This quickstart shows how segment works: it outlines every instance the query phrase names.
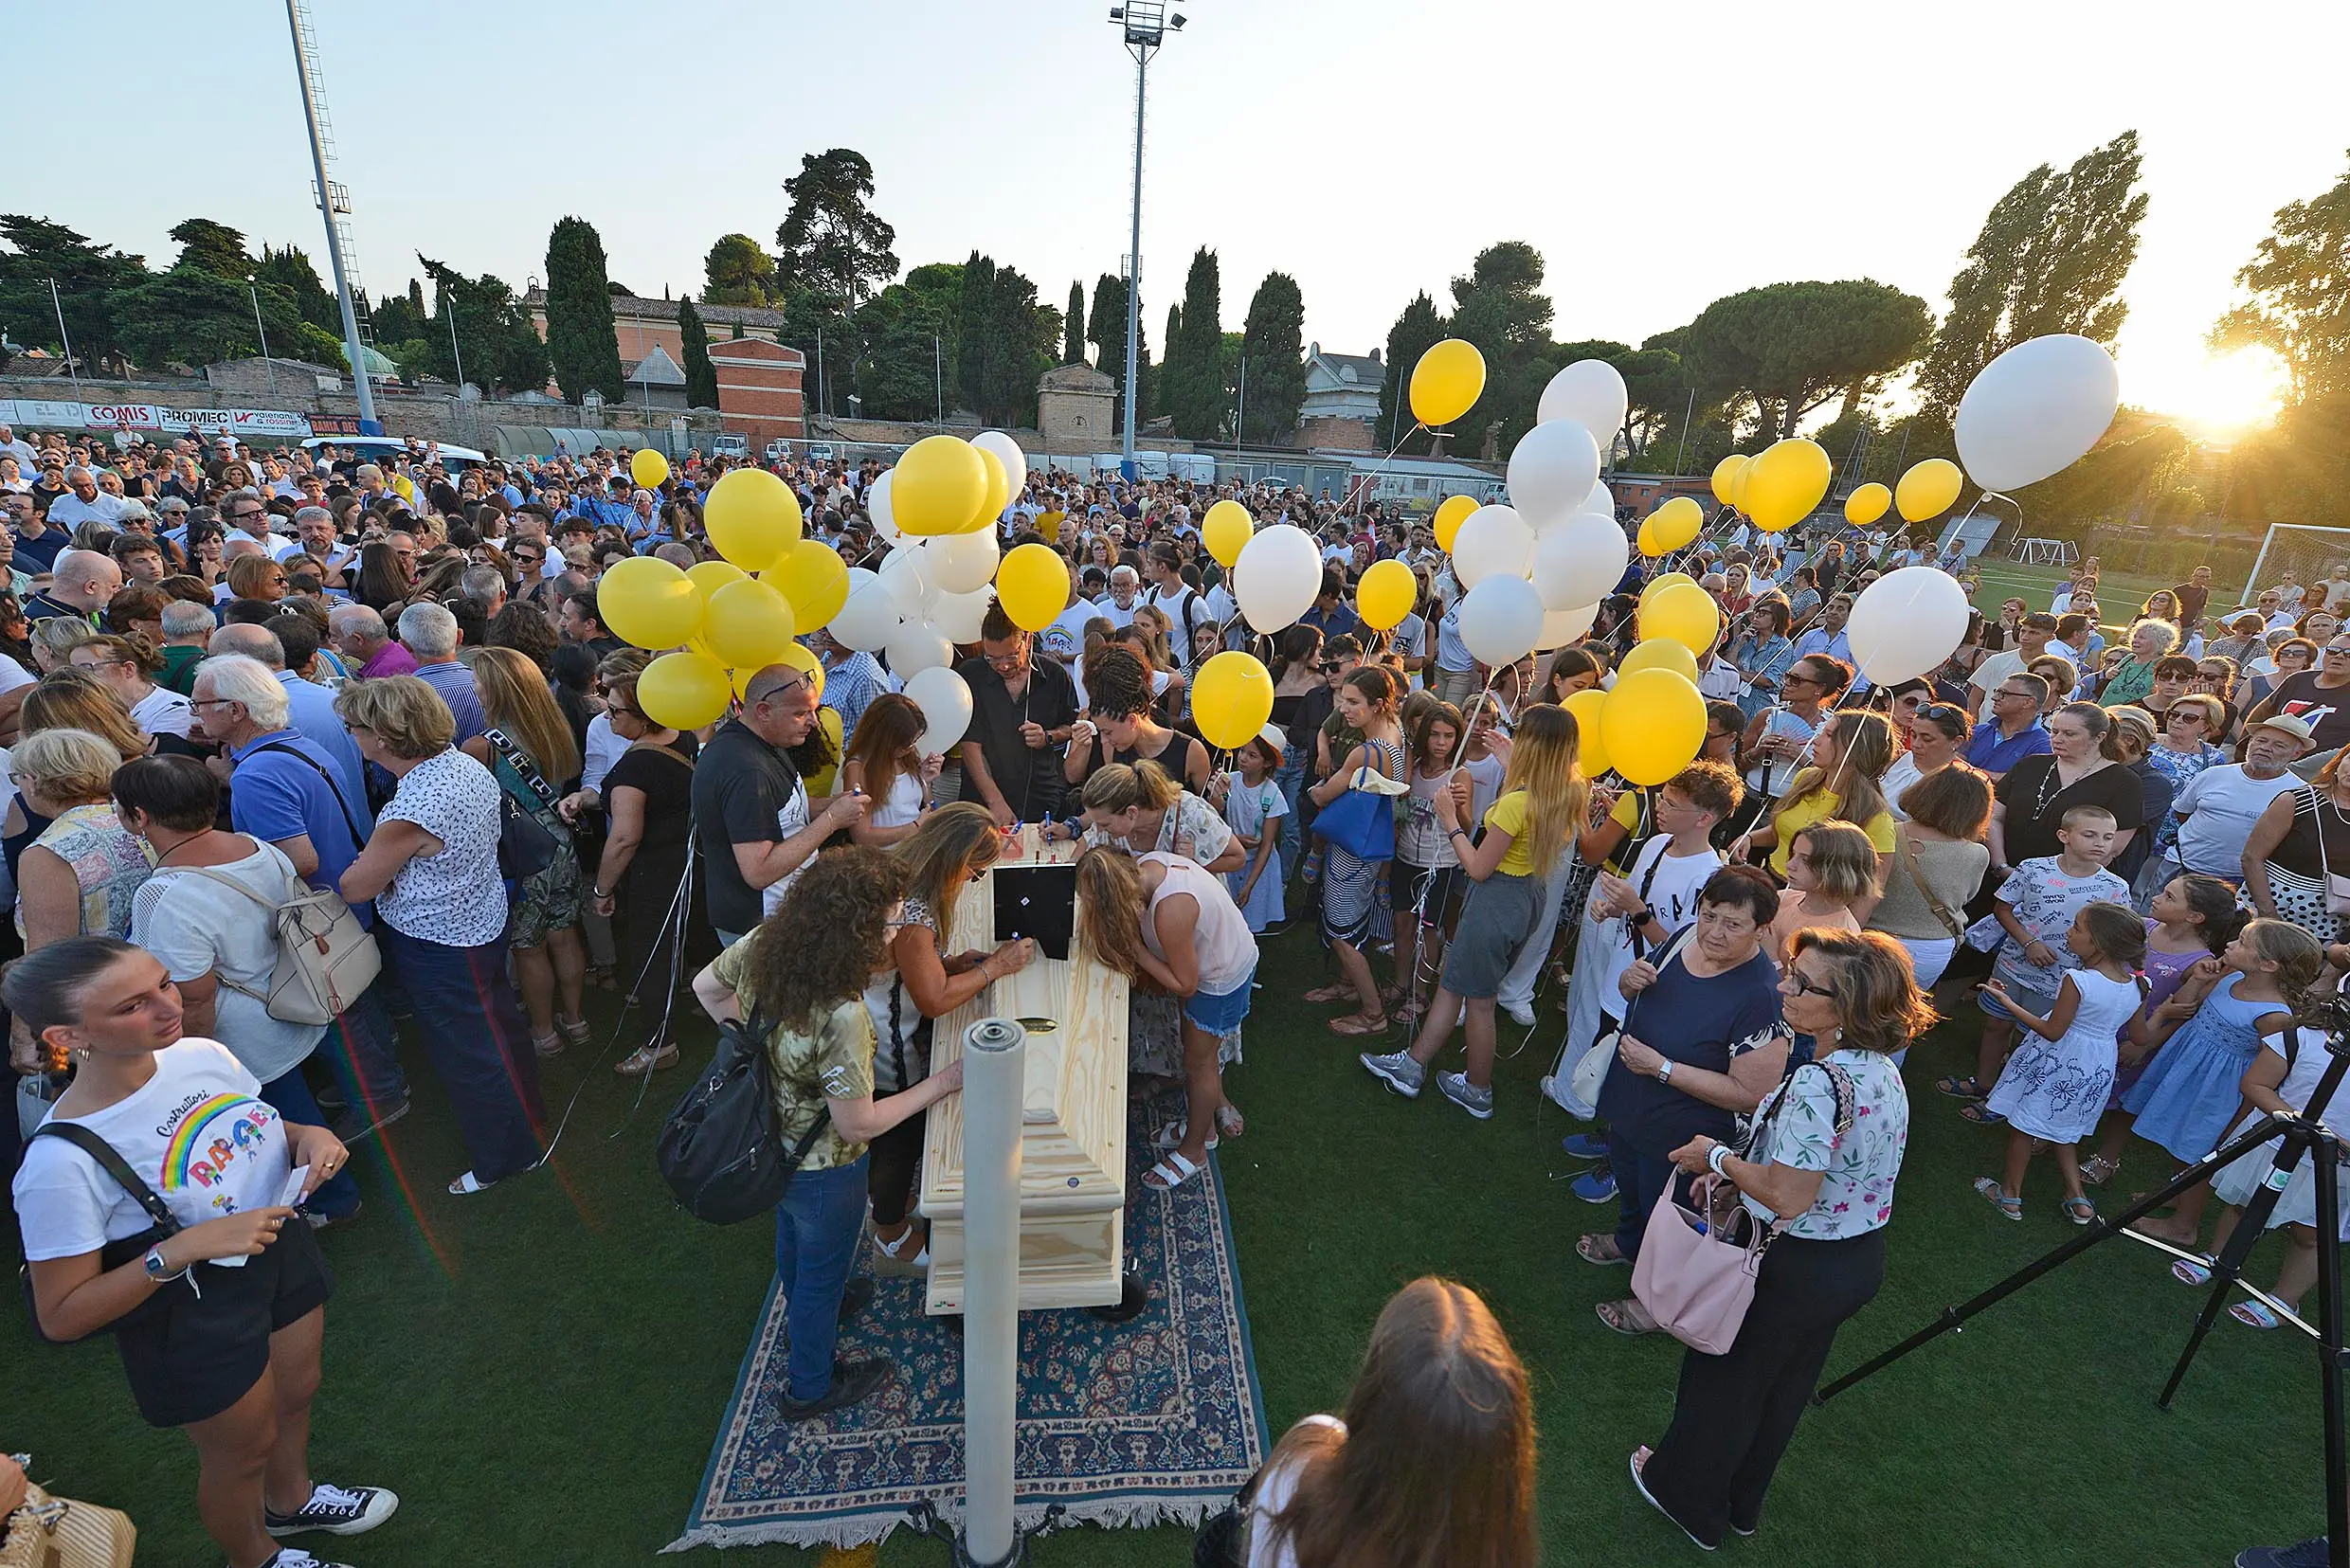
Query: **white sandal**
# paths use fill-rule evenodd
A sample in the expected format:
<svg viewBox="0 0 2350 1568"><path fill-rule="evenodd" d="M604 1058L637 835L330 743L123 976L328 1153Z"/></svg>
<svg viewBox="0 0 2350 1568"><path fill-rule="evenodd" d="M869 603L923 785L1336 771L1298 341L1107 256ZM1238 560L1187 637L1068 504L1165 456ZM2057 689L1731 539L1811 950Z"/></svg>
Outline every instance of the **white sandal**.
<svg viewBox="0 0 2350 1568"><path fill-rule="evenodd" d="M480 1181L473 1171L469 1169L447 1185L446 1191L453 1196L467 1196L484 1192L497 1183Z"/></svg>
<svg viewBox="0 0 2350 1568"><path fill-rule="evenodd" d="M1187 1137L1187 1118L1170 1124L1163 1128L1152 1140L1151 1146L1155 1152L1165 1153L1178 1148ZM1205 1147L1212 1151L1220 1146L1220 1136L1212 1135L1206 1140Z"/></svg>
<svg viewBox="0 0 2350 1568"><path fill-rule="evenodd" d="M875 1253L873 1271L877 1275L888 1277L928 1277L931 1260L926 1229L910 1225L894 1245L881 1239L877 1234L873 1238ZM918 1237L921 1242L909 1258L903 1251Z"/></svg>
<svg viewBox="0 0 2350 1568"><path fill-rule="evenodd" d="M1144 1175L1144 1183L1154 1191L1170 1192L1181 1187L1201 1174L1202 1167L1190 1161L1178 1150L1171 1150Z"/></svg>

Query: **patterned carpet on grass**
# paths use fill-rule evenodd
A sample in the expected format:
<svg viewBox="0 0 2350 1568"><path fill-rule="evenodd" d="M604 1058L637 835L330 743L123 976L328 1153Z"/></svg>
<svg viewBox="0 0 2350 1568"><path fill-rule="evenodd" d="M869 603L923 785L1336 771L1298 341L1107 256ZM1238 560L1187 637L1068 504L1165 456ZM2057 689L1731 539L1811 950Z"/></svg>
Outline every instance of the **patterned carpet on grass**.
<svg viewBox="0 0 2350 1568"><path fill-rule="evenodd" d="M1138 1151L1130 1174L1126 1253L1140 1262L1151 1292L1148 1310L1127 1325L1107 1325L1083 1310L1038 1311L1021 1315L1016 1509L1023 1527L1058 1503L1067 1523L1139 1526L1196 1523L1229 1500L1269 1450L1220 1174L1213 1159L1203 1175L1171 1195L1152 1192L1140 1181L1149 1161ZM769 1543L847 1546L881 1540L905 1523L909 1506L927 1499L950 1520L960 1517L963 1465L961 1322L923 1316L919 1280L880 1279L875 1302L843 1335L843 1354L884 1354L896 1364L896 1381L861 1404L809 1423L784 1422L774 1412L786 1371L785 1296L770 1289L684 1533L666 1549ZM1132 1125L1130 1150L1148 1150L1148 1131L1181 1111L1179 1096Z"/></svg>

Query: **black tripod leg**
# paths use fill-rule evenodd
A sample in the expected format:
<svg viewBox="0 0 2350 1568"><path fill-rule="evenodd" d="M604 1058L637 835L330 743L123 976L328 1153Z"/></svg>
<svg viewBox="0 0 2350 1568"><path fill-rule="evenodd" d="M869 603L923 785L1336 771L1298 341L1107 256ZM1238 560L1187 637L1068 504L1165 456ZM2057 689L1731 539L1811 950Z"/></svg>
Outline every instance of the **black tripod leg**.
<svg viewBox="0 0 2350 1568"><path fill-rule="evenodd" d="M2341 1148L2329 1132L2319 1140L2312 1154L2315 1163L2320 1347L2329 1554L2332 1568L2350 1568L2350 1440L2345 1437L2343 1374L2344 1348L2340 1252L2341 1221L2339 1178Z"/></svg>
<svg viewBox="0 0 2350 1568"><path fill-rule="evenodd" d="M2222 1147L2178 1173L2169 1183L2110 1219L2101 1216L2073 1239L2022 1268L1962 1304L1945 1308L1936 1320L1853 1371L1817 1389L1812 1399L1815 1404L1830 1399L1947 1331L1959 1328L1968 1320L2098 1243L2111 1237L2201 1181L2230 1161L2268 1141L2284 1120L2271 1114L2259 1120Z"/></svg>
<svg viewBox="0 0 2350 1568"><path fill-rule="evenodd" d="M2241 1210L2227 1243L2214 1257L2211 1269L2211 1288L2196 1318L2178 1362L2157 1399L2158 1408L2168 1410L2203 1342L2242 1273L2243 1264L2267 1229L2267 1222L2293 1165L2308 1146L2308 1135L2297 1122L2286 1122L2281 1147L2268 1174Z"/></svg>

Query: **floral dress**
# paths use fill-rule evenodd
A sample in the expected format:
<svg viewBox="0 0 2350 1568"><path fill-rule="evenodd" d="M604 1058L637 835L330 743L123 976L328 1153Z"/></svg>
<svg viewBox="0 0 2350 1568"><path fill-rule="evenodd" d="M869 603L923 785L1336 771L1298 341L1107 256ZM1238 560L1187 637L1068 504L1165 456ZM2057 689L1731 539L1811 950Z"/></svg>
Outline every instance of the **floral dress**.
<svg viewBox="0 0 2350 1568"><path fill-rule="evenodd" d="M79 929L81 934L109 934L118 938L126 937L132 921L133 895L153 873L154 859L145 840L122 828L112 803L92 803L69 808L56 818L27 846L45 848L58 856L74 874L81 891ZM16 928L21 938L25 931L22 903L16 910Z"/></svg>
<svg viewBox="0 0 2350 1568"><path fill-rule="evenodd" d="M2145 758L2148 766L2172 781L2174 801L2194 778L2210 768L2228 762L2227 754L2218 748L2204 742L2196 752L2182 752L2159 743L2148 748ZM2175 812L2166 811L2155 833L2152 855L2158 860L2175 847L2180 823Z"/></svg>

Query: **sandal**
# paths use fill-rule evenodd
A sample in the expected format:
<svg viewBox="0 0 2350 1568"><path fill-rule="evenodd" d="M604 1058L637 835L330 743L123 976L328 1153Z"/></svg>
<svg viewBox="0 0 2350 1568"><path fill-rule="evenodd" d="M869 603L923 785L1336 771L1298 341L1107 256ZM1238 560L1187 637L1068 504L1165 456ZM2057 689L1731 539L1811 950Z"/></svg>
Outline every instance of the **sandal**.
<svg viewBox="0 0 2350 1568"><path fill-rule="evenodd" d="M1990 1110L1984 1102L1975 1101L1961 1107L1958 1114L1962 1118L1982 1126L1998 1126L2006 1125L2007 1119L2004 1114Z"/></svg>
<svg viewBox="0 0 2350 1568"><path fill-rule="evenodd" d="M621 988L614 965L598 964L588 966L585 973L585 982L606 992L619 992Z"/></svg>
<svg viewBox="0 0 2350 1568"><path fill-rule="evenodd" d="M1325 1003L1350 999L1355 995L1352 986L1343 982L1335 982L1311 989L1303 994L1303 1000L1314 1003Z"/></svg>
<svg viewBox="0 0 2350 1568"><path fill-rule="evenodd" d="M1585 1262L1601 1267L1613 1267L1627 1265L1631 1260L1625 1256L1612 1233L1596 1233L1582 1235L1575 1245L1576 1254Z"/></svg>
<svg viewBox="0 0 2350 1568"><path fill-rule="evenodd" d="M2080 1164L2081 1179L2088 1186L2102 1186L2119 1172L2119 1160L2098 1155Z"/></svg>
<svg viewBox="0 0 2350 1568"><path fill-rule="evenodd" d="M1171 1123L1164 1127L1152 1138L1151 1146L1154 1151L1164 1153L1177 1149L1186 1140L1188 1133L1187 1118ZM1216 1135L1210 1135L1205 1142L1205 1147L1211 1151L1219 1147L1220 1139Z"/></svg>
<svg viewBox="0 0 2350 1568"><path fill-rule="evenodd" d="M1998 1179L1985 1177L1977 1180L1972 1185L1977 1193L1995 1205L2005 1218L2019 1221L2023 1217L2020 1198L2008 1196Z"/></svg>
<svg viewBox="0 0 2350 1568"><path fill-rule="evenodd" d="M1943 1094L1963 1099L1980 1100L1987 1097L1988 1090L1982 1088L1979 1079L1970 1074L1962 1077L1954 1075L1943 1077L1936 1084L1936 1089Z"/></svg>
<svg viewBox="0 0 2350 1568"><path fill-rule="evenodd" d="M557 1031L565 1040L573 1045L585 1045L592 1039L593 1028L584 1017L568 1021L558 1018L555 1022Z"/></svg>
<svg viewBox="0 0 2350 1568"><path fill-rule="evenodd" d="M1628 1299L1600 1303L1594 1309L1602 1323L1615 1332L1631 1338L1660 1332L1661 1326L1636 1299Z"/></svg>
<svg viewBox="0 0 2350 1568"><path fill-rule="evenodd" d="M2199 1260L2179 1259L2173 1262L2170 1269L2171 1275L2180 1283L2192 1287L2207 1286L2212 1276L2209 1258Z"/></svg>
<svg viewBox="0 0 2350 1568"><path fill-rule="evenodd" d="M1385 1034L1390 1026L1390 1019L1383 1014L1374 1018L1359 1013L1340 1017L1329 1020L1328 1027L1333 1032L1343 1036L1355 1036Z"/></svg>
<svg viewBox="0 0 2350 1568"><path fill-rule="evenodd" d="M470 1168L459 1178L448 1183L446 1190L452 1196L467 1196L481 1193L494 1186L496 1182L482 1182Z"/></svg>
<svg viewBox="0 0 2350 1568"><path fill-rule="evenodd" d="M2249 1301L2235 1304L2229 1308L2229 1314L2237 1321L2251 1327L2266 1331L2281 1326L2282 1319L2263 1303Z"/></svg>
<svg viewBox="0 0 2350 1568"><path fill-rule="evenodd" d="M643 1076L653 1072L675 1067L678 1063L678 1047L674 1044L665 1044L658 1047L646 1046L640 1048L614 1065L614 1072L624 1076Z"/></svg>
<svg viewBox="0 0 2350 1568"><path fill-rule="evenodd" d="M1220 1134L1224 1137L1238 1138L1243 1135L1246 1129L1245 1118L1237 1107L1226 1102L1219 1106L1215 1113L1215 1119Z"/></svg>
<svg viewBox="0 0 2350 1568"><path fill-rule="evenodd" d="M1157 1192L1170 1192L1185 1184L1201 1173L1202 1166L1190 1161L1179 1151L1170 1151L1146 1173L1143 1179L1145 1185Z"/></svg>
<svg viewBox="0 0 2350 1568"><path fill-rule="evenodd" d="M533 1036L533 1043L535 1054L543 1059L560 1054L566 1050L566 1043L560 1033L551 1033L544 1036Z"/></svg>
<svg viewBox="0 0 2350 1568"><path fill-rule="evenodd" d="M2062 1201L2060 1207L2066 1217L2077 1226L2086 1226L2095 1221L2097 1216L2092 1202L2085 1196L2069 1197Z"/></svg>
<svg viewBox="0 0 2350 1568"><path fill-rule="evenodd" d="M895 1244L882 1240L877 1233L873 1239L875 1257L872 1268L876 1275L887 1277L927 1277L931 1261L926 1227L910 1224Z"/></svg>

